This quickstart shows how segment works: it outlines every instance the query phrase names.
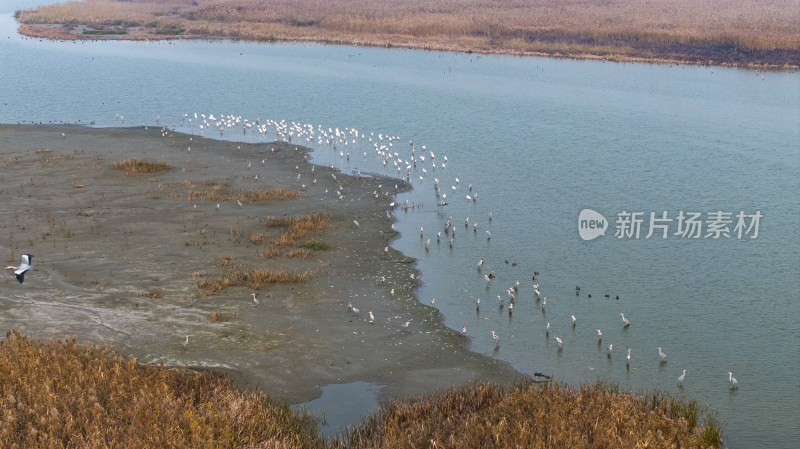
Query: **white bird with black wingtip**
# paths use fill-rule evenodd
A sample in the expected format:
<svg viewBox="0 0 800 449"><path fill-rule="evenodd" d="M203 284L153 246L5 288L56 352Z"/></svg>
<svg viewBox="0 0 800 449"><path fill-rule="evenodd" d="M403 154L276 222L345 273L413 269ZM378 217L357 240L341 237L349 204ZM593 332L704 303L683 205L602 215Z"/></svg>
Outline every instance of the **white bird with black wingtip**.
<svg viewBox="0 0 800 449"><path fill-rule="evenodd" d="M15 270L14 272L17 282L21 285L24 281L24 275L29 271L33 270L33 266L31 261L34 256L33 254L25 254L21 256L22 261L18 267L10 266L5 267L6 270Z"/></svg>

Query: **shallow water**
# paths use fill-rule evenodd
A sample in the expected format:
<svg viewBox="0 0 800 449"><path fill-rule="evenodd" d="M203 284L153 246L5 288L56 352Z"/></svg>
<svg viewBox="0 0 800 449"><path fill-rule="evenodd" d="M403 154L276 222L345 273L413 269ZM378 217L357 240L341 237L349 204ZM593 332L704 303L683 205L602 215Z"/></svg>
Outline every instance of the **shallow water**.
<svg viewBox="0 0 800 449"><path fill-rule="evenodd" d="M433 150L436 169L429 155L408 173L416 188L398 199L423 207L394 210L403 236L393 246L418 260L423 275L420 301L437 305L452 328L466 327L475 351L507 360L526 373L543 372L573 383L606 379L635 390L663 389L713 407L725 423L726 444L732 447L790 447L800 436L799 326L800 250L795 233L800 223L800 105L800 74L726 69L488 56L336 46L216 42L134 43L124 42L60 43L19 38L12 16L0 16L0 122L79 122L105 126L159 124L199 134L198 121L189 122L184 113L231 114L262 122L270 119L361 130L367 137L336 148L315 144L315 163L405 176L413 139L416 156ZM689 239L676 236L678 211L732 212L731 237ZM605 236L587 242L578 237L578 215L585 207L597 211L610 222ZM619 212L644 213L640 238L613 238ZM404 162L399 173L391 160L385 169L373 146L379 133L400 137L391 148ZM735 238L736 213L762 214L757 238ZM651 212L671 218L668 238L646 238ZM205 136L258 141L277 138L234 129L210 133ZM435 240L450 215L457 231L451 248L449 234ZM519 280L513 314L508 315L506 290ZM544 312L532 289L534 271L547 303ZM739 380L739 390L729 390L728 370ZM659 364L658 346L669 356L667 364ZM688 371L682 388L675 381L684 368ZM440 179L440 197L434 194L433 177ZM497 274L487 289L484 274ZM499 346L491 339L491 329L501 337ZM446 192L448 206L435 206ZM631 364L625 364L626 349L631 348ZM624 328L619 312L632 321ZM474 203L464 196L479 194ZM501 311L496 296L505 298ZM554 337L565 342L560 351Z"/></svg>

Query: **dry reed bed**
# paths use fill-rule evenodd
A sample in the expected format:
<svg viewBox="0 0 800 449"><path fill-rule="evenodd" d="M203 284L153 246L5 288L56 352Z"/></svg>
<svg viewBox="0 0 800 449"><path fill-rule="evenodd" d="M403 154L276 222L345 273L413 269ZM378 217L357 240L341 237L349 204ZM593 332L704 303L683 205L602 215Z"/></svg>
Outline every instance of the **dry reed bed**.
<svg viewBox="0 0 800 449"><path fill-rule="evenodd" d="M235 390L229 380L217 377L209 373L140 365L132 358L122 357L105 345L79 344L76 339L39 341L10 331L0 343L0 411L0 448L111 447L170 448L225 448L258 447L292 448L323 447L312 419L292 411L287 405L277 405L261 393L243 393Z"/></svg>
<svg viewBox="0 0 800 449"><path fill-rule="evenodd" d="M720 447L719 427L716 420L694 402L686 402L655 392L645 397L617 391L614 386L603 384L571 388L553 382L539 383L527 382L512 388L481 383L404 401L392 402L338 439L324 443L313 419L284 405L275 405L265 394L237 392L229 380L208 373L138 364L135 359L121 356L105 345L79 343L75 339L38 341L10 331L0 343L0 446L7 448L80 447L206 448L251 447L298 448L402 448L416 447L481 448L525 448Z"/></svg>
<svg viewBox="0 0 800 449"><path fill-rule="evenodd" d="M678 56L726 58L734 62L741 58L757 59L765 57L761 52L786 50L769 57L796 65L800 48L800 6L796 0L776 0L769 2L754 0L615 0L600 2L587 2L583 0L460 0L445 2L431 2L427 0L404 0L389 2L378 0L333 0L322 2L303 0L285 0L278 2L263 0L140 0L125 2L110 0L84 0L19 12L18 19L23 24L49 23L86 24L98 27L137 26L145 28L141 37L154 37L180 29L183 35L232 37L253 40L289 39L424 47L467 51L536 53L654 58ZM22 27L21 32L37 34L35 27ZM136 32L125 38L137 38ZM53 33L51 28L40 31Z"/></svg>
<svg viewBox="0 0 800 449"><path fill-rule="evenodd" d="M539 383L527 382L512 389L481 383L471 387L455 388L442 393L389 404L378 414L366 419L363 424L350 430L346 441L339 441L340 446L353 449L380 448L384 449L418 447L475 448L632 448L637 447L660 448L690 447L699 448L720 446L719 426L714 415L708 415L694 402L684 402L655 392L649 396L637 396L627 392L618 392L615 387L601 383L576 389L553 382Z"/></svg>

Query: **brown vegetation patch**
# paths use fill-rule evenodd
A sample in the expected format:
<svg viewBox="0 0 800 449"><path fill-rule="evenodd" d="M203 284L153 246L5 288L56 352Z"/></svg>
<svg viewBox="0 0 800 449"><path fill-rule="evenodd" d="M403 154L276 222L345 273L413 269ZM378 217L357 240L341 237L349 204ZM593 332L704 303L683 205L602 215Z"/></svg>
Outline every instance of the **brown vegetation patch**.
<svg viewBox="0 0 800 449"><path fill-rule="evenodd" d="M139 158L131 158L126 160L120 161L113 163L113 167L124 171L127 176L134 176L144 174L168 172L171 168L166 161L149 161Z"/></svg>
<svg viewBox="0 0 800 449"><path fill-rule="evenodd" d="M161 448L324 447L312 420L287 406L277 405L262 393L243 393L235 390L230 381L208 373L140 365L134 358L122 357L106 345L78 344L75 338L63 341L30 339L10 331L0 345L0 406L3 418L0 422L0 447L9 448L60 447L157 447Z"/></svg>
<svg viewBox="0 0 800 449"><path fill-rule="evenodd" d="M443 447L454 448L519 448L552 447L575 448L629 448L720 447L718 422L711 416L701 427L702 409L694 402L685 402L655 393L649 396L637 396L603 384L573 388L550 382L542 383L527 382L515 388L506 388L485 384L453 389L442 393L389 404L377 415L351 431L346 447L354 449L369 448Z"/></svg>
<svg viewBox="0 0 800 449"><path fill-rule="evenodd" d="M293 199L302 197L302 193L282 188L266 190L262 189L242 190L232 188L228 182L222 183L211 181L191 182L187 180L181 184L189 190L184 194L180 193L174 193L171 197L178 198L184 198L188 201L194 201L203 200L224 202L225 201L239 201L244 204L251 203L265 204L277 200Z"/></svg>
<svg viewBox="0 0 800 449"><path fill-rule="evenodd" d="M234 278L241 284L253 289L259 289L271 284L277 283L281 284L288 283L300 283L305 282L313 277L312 273L307 271L301 274L292 273L285 270L272 271L267 269L254 269L249 271L238 271L234 273Z"/></svg>
<svg viewBox="0 0 800 449"><path fill-rule="evenodd" d="M298 241L320 233L328 227L327 219L325 214L318 212L292 217L268 217L268 225L286 227L286 231L278 238L272 241L272 245L284 247L296 245Z"/></svg>

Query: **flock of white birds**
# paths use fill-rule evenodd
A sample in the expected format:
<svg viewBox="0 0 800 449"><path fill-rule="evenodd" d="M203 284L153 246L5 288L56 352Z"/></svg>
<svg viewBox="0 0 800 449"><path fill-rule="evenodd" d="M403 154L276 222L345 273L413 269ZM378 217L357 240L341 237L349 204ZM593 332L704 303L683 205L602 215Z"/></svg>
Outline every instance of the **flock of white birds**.
<svg viewBox="0 0 800 449"><path fill-rule="evenodd" d="M448 159L447 155L438 155L424 145L418 148L412 140L406 145L400 143L400 137L382 133L365 133L353 128L334 128L293 122L269 120L251 120L235 115L194 114L184 114L183 119L186 125L201 136L212 133L209 137L224 137L226 132L256 133L259 138L265 141L276 140L333 151L345 163L356 157L367 158L371 153L379 158L379 163L388 170L390 176L400 178L409 183L420 184L431 178L436 207L443 208L459 197L470 203L478 202L478 192L471 183L465 183L455 176L446 178ZM428 251L433 241L440 245L444 241L452 248L456 243L457 230L452 216L447 216L440 228L426 234L424 228L420 226L420 238L424 243L424 250ZM506 291L506 298L497 295L498 305L502 310L508 300L507 311L512 314L519 290L520 282L516 281ZM477 237L482 230L487 240L493 238L490 229L482 229L474 218L467 216L464 220L464 232ZM547 296L542 296L538 282L532 284L535 302L544 314L547 306ZM423 205L411 204L407 200L402 203L391 202L387 215L397 208L407 211ZM490 330L496 349L501 345L501 336L494 330ZM396 188L372 192L376 198L382 193L387 196L395 194ZM483 275L488 290L496 274L491 272ZM658 363L667 364L667 355L658 347ZM738 381L728 371L728 381L732 389L738 388ZM558 336L553 336L560 352L565 350L564 341ZM627 329L632 323L620 312L622 329ZM611 342L606 349L607 357L611 358L615 346ZM679 386L683 386L687 369L676 379ZM550 339L551 322L545 324L545 336ZM339 201L344 198L342 186L335 191ZM376 319L372 311L368 311L368 323L375 323ZM482 274L485 262L482 258L477 265L478 272ZM601 329L597 329L597 345L601 344L603 336ZM626 365L631 365L631 348L627 348ZM359 309L349 302L348 310L358 315ZM574 314L570 316L572 327L578 326L578 321ZM401 327L406 331L411 325L411 321L405 321ZM305 187L304 181L298 172L296 181ZM476 301L476 309L480 310L481 302L480 297ZM490 211L486 221L491 224L493 217ZM535 272L531 279L535 282L539 273ZM463 326L461 334L468 335L467 329ZM439 184L451 186L443 191ZM359 227L359 223L353 219L354 226ZM579 285L576 289L576 295L580 295ZM435 299L431 299L431 305L435 305ZM452 180L445 184L444 179ZM253 301L258 304L256 296Z"/></svg>

